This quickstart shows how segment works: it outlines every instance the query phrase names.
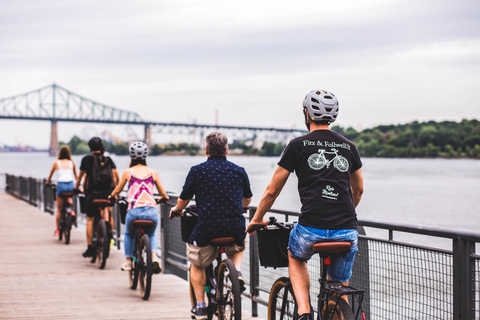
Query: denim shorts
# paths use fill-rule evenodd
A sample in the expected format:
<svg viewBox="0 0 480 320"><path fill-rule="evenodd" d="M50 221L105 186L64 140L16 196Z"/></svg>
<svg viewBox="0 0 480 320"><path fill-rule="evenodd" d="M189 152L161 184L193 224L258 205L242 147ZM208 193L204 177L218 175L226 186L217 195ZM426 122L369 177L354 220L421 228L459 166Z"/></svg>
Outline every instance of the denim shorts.
<svg viewBox="0 0 480 320"><path fill-rule="evenodd" d="M332 256L331 260L331 264L328 268L328 275L333 279L343 282L349 280L352 272L352 268L356 251L357 251L358 233L356 229L343 229L337 230L319 229L311 227L302 226L297 223L291 231L289 241L289 250L291 255L296 259L302 261L308 261L314 253L312 249L313 244L320 242L333 241L347 241L352 243L350 252L343 256Z"/></svg>
<svg viewBox="0 0 480 320"><path fill-rule="evenodd" d="M74 185L75 186L73 181L69 181L71 182L57 182L56 196L58 196L63 192L70 192L74 189Z"/></svg>

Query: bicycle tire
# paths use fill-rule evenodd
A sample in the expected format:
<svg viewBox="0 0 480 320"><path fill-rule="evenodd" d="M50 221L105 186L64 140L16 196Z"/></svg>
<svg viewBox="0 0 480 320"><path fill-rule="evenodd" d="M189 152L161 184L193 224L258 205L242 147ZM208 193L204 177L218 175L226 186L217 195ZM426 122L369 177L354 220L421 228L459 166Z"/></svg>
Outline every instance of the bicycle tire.
<svg viewBox="0 0 480 320"><path fill-rule="evenodd" d="M231 260L225 259L220 264L218 270L218 289L217 293L218 309L218 318L222 320L241 320L241 293L237 270L235 266Z"/></svg>
<svg viewBox="0 0 480 320"><path fill-rule="evenodd" d="M108 256L108 253L110 244L108 239L106 223L105 220L101 219L98 224L97 229L96 248L97 264L100 269L104 269L106 265L106 260Z"/></svg>
<svg viewBox="0 0 480 320"><path fill-rule="evenodd" d="M323 307L322 314L322 319L328 320L332 319L333 320L354 320L354 316L352 310L350 306L343 298L339 298L337 303L337 298L329 298L327 304Z"/></svg>
<svg viewBox="0 0 480 320"><path fill-rule="evenodd" d="M297 312L297 306L295 301L295 297L288 277L281 277L276 280L272 286L269 296L268 307L268 320L283 320L294 319Z"/></svg>
<svg viewBox="0 0 480 320"><path fill-rule="evenodd" d="M151 281L153 270L151 249L149 236L145 234L140 238L139 255L139 269L140 275L139 273L140 290L141 296L143 300L148 300L150 295L151 287Z"/></svg>
<svg viewBox="0 0 480 320"><path fill-rule="evenodd" d="M64 230L63 225L63 221L61 221L60 224L59 235L58 240L61 241L62 241L63 237Z"/></svg>
<svg viewBox="0 0 480 320"><path fill-rule="evenodd" d="M65 207L62 208L60 223L59 230L59 235L58 240L62 242L64 230L64 223L65 211L64 213Z"/></svg>
<svg viewBox="0 0 480 320"><path fill-rule="evenodd" d="M130 287L133 291L137 288L139 273L139 261L138 257L139 257L138 249L139 247L138 243L139 241L137 236L136 235L134 242L134 253L132 261L132 268L129 272L129 281Z"/></svg>
<svg viewBox="0 0 480 320"><path fill-rule="evenodd" d="M66 207L65 210L63 221L63 224L62 229L65 236L65 244L69 244L70 243L70 239L72 224L71 212L71 208L70 207L68 211Z"/></svg>

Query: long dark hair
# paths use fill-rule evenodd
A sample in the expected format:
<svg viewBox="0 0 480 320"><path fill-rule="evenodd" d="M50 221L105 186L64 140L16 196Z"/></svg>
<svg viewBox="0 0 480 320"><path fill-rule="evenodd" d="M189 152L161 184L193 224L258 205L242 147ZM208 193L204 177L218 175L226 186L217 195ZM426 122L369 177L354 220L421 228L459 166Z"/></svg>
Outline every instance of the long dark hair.
<svg viewBox="0 0 480 320"><path fill-rule="evenodd" d="M129 166L130 168L139 164L147 166L146 161L145 159L131 159L130 166Z"/></svg>
<svg viewBox="0 0 480 320"><path fill-rule="evenodd" d="M59 152L58 159L60 160L64 159L71 160L71 152L68 146L64 145L66 146L62 146Z"/></svg>

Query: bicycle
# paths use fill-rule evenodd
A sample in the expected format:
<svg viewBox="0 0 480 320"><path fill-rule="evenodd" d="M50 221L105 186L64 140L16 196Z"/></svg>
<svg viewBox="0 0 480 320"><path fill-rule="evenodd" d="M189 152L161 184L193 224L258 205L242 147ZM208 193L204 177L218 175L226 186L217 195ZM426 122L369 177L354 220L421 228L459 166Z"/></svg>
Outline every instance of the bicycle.
<svg viewBox="0 0 480 320"><path fill-rule="evenodd" d="M216 259L209 265L205 268L206 280L206 285L205 290L207 297L207 310L208 320L212 319L214 315L219 319L237 320L241 320L241 287L237 270L233 262L229 258L222 259L222 255L225 251L225 247L235 244L235 237L223 237L210 240L209 245L213 246L218 249L218 253ZM190 291L190 295L192 308L196 307L197 301L191 280L189 277ZM196 213L187 208L184 212L186 216L196 217Z"/></svg>
<svg viewBox="0 0 480 320"><path fill-rule="evenodd" d="M140 283L140 293L143 300L148 300L151 292L151 282L153 271L152 253L150 239L149 235L145 233L145 230L154 226L154 222L151 220L142 220L138 219L133 221L133 225L136 229L134 237L134 247L132 263L132 268L129 272L129 280L130 288L134 291L137 287L139 281ZM161 200L157 200L157 203L167 203L166 198Z"/></svg>
<svg viewBox="0 0 480 320"><path fill-rule="evenodd" d="M69 244L70 240L71 231L72 225L76 224L75 216L72 216L73 208L73 204L67 201L75 194L72 192L63 192L59 195L63 200L63 205L60 214L59 241L62 241L63 236L65 240L65 244ZM51 184L52 189L55 195L56 185Z"/></svg>
<svg viewBox="0 0 480 320"><path fill-rule="evenodd" d="M95 263L97 260L97 264L100 269L104 269L106 265L106 261L109 255L110 249L110 243L113 236L112 235L111 224L103 219L100 213L95 215L94 221L93 236L93 240L92 245L94 246L96 253L91 259L91 263ZM100 212L107 207L113 206L112 202L106 199L94 199L92 202L93 205L97 205ZM109 211L109 222L111 219L111 215Z"/></svg>
<svg viewBox="0 0 480 320"><path fill-rule="evenodd" d="M330 264L332 256L345 254L351 249L351 242L337 242L320 242L313 245L313 251L319 254L321 259L321 275L319 279L320 287L317 302L317 320L330 320L334 319L349 320L357 319L359 315L365 320L365 316L361 306L364 294L364 290L360 290L349 286L344 286L341 282L333 280L327 280L327 268ZM274 283L270 291L268 305L268 320L277 320L296 319L297 315L297 307L291 283L289 277L280 277ZM283 223L277 222L275 218L271 217L268 225L274 225L279 228L288 229ZM350 297L351 305L344 299L344 295ZM314 317L314 311L311 307L312 320ZM358 301L358 307L355 307L355 301ZM261 225L256 230L262 229Z"/></svg>

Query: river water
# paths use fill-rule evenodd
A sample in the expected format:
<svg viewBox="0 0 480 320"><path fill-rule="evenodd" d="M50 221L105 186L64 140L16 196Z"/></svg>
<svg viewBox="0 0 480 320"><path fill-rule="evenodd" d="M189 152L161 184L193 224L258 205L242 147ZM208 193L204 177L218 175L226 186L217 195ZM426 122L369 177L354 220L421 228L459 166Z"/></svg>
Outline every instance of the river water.
<svg viewBox="0 0 480 320"><path fill-rule="evenodd" d="M480 231L480 160L416 159L391 159L363 158L363 164L365 193L357 210L359 219L366 219L387 222L403 223L431 227L439 227L459 230ZM164 188L168 191L179 193L190 167L205 160L206 156L152 156L147 159L148 165L158 171ZM44 153L0 153L0 172L38 178L46 178L55 159ZM252 205L257 205L275 170L278 157L229 156L228 159L245 168L250 178L253 195ZM297 179L293 173L273 207L298 212L301 206L296 188ZM129 156L112 156L120 172L129 165ZM74 156L74 160L78 167L82 156Z"/></svg>

